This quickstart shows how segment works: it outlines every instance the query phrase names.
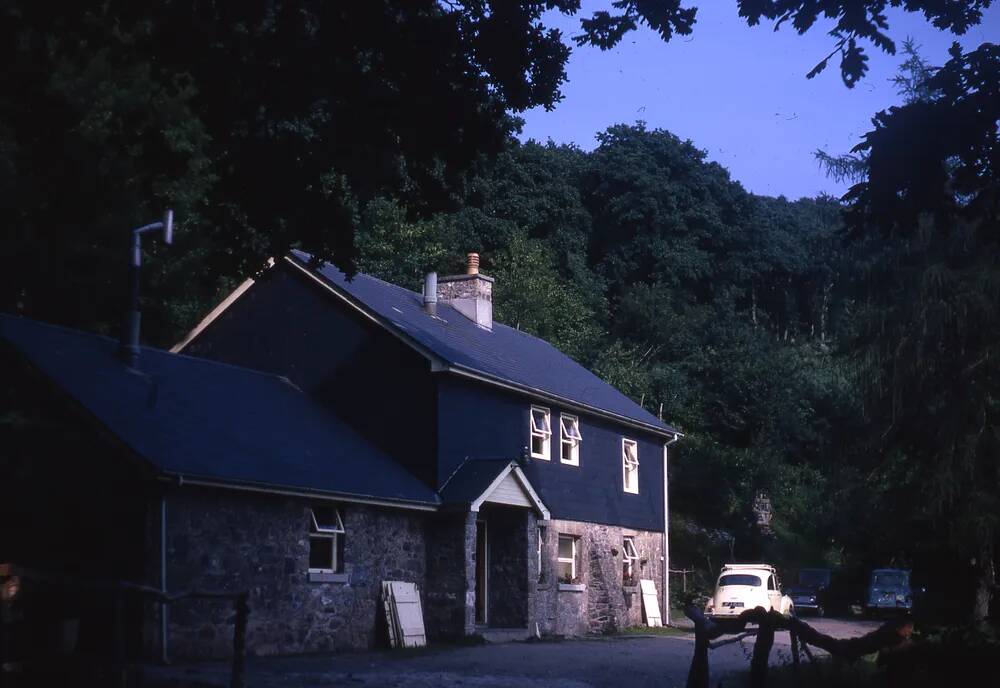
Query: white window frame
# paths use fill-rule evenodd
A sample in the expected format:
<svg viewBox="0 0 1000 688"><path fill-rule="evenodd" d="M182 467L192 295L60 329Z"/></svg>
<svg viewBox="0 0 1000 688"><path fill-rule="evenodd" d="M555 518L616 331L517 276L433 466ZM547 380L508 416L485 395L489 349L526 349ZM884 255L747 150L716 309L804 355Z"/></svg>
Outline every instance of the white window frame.
<svg viewBox="0 0 1000 688"><path fill-rule="evenodd" d="M531 406L529 413L530 450L532 458L546 460L550 460L551 446L551 416L550 409L538 406ZM540 412L544 414L546 428L537 428L535 421L535 412ZM535 438L540 439L542 444L542 453L535 453Z"/></svg>
<svg viewBox="0 0 1000 688"><path fill-rule="evenodd" d="M635 566L640 558L635 544L635 540L634 536L623 536L623 581L634 581L636 572Z"/></svg>
<svg viewBox="0 0 1000 688"><path fill-rule="evenodd" d="M559 541L566 539L570 540L572 544L572 556L568 558L560 556L560 551L559 542L557 542L557 564L562 564L567 563L571 565L570 572L571 570L570 582L577 580L577 560L579 552L578 542L580 537L568 534L558 534ZM562 582L562 575L558 577ZM558 568L561 575L561 567L558 567Z"/></svg>
<svg viewBox="0 0 1000 688"><path fill-rule="evenodd" d="M543 574L542 565L543 561L542 556L543 549L544 529L543 527L537 527L537 578L540 583L543 579Z"/></svg>
<svg viewBox="0 0 1000 688"><path fill-rule="evenodd" d="M623 489L625 493L635 494L639 494L639 467L638 446L637 441L622 437L622 444L623 478ZM632 457L628 452L628 447L632 447L633 451Z"/></svg>
<svg viewBox="0 0 1000 688"><path fill-rule="evenodd" d="M560 459L563 464L576 466L580 466L580 449L582 442L582 435L580 431L579 417L568 414L560 414ZM567 460L565 453L568 447L569 457Z"/></svg>
<svg viewBox="0 0 1000 688"><path fill-rule="evenodd" d="M342 517L339 508L333 506L320 508L332 508L335 519L334 524L326 524L320 525L316 517L315 508L310 508L311 529L309 534L310 554L310 560L312 541L322 539L331 541L331 559L329 567L314 567L310 565L308 569L309 573L334 573L338 571L341 563L338 559L339 553L339 539L345 535Z"/></svg>

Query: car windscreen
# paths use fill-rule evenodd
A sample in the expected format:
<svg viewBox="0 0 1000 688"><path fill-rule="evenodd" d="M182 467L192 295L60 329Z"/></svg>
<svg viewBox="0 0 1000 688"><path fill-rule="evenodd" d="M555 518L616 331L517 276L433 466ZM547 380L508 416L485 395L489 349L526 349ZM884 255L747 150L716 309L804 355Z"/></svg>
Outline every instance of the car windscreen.
<svg viewBox="0 0 1000 688"><path fill-rule="evenodd" d="M902 586L906 584L906 575L901 572L880 572L873 574L871 584L874 586Z"/></svg>
<svg viewBox="0 0 1000 688"><path fill-rule="evenodd" d="M744 574L728 574L720 577L718 584L719 587L732 586L761 586L762 582L760 577L754 575Z"/></svg>
<svg viewBox="0 0 1000 688"><path fill-rule="evenodd" d="M799 585L817 587L829 585L831 576L831 571L822 569L802 569L799 574Z"/></svg>

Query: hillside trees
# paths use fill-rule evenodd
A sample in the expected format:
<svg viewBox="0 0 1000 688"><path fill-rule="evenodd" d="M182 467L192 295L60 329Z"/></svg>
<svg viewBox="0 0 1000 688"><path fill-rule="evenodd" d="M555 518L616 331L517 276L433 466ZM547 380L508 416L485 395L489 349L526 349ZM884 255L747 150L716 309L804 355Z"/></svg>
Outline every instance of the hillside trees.
<svg viewBox="0 0 1000 688"><path fill-rule="evenodd" d="M588 154L570 146L517 144L468 180L461 210L435 215L420 246L411 243L411 231L366 224L359 233L360 266L417 289L424 269L460 270L464 250L481 250L486 272L495 278L496 319L549 339L649 409L690 432L672 468L678 489L672 505L706 524L736 528L740 547L752 548L750 503L759 489L772 495L783 532L796 542L791 549L818 557L836 527L829 509L821 508L831 491L841 487L834 470L848 438L837 433L858 418L851 381L831 352L844 324L839 203L831 199L792 201L750 195L690 142L640 124L615 126L601 134L599 148ZM368 260L373 241L379 246L378 256L400 255L396 264ZM418 267L410 256L433 257Z"/></svg>
<svg viewBox="0 0 1000 688"><path fill-rule="evenodd" d="M583 14L579 0L503 0L325 2L321 0L158 0L141 4L122 0L52 6L26 0L0 0L0 58L0 201L8 219L2 247L11 260L0 282L0 307L57 322L108 332L116 330L124 291L120 252L126 231L173 205L177 211L179 244L168 253L150 243L144 320L147 339L162 344L172 341L219 294L295 243L353 270L354 240L366 204L377 197L392 197L414 222L455 207L462 197L465 173L481 155L495 156L507 146L519 111L558 103L571 41L608 48L632 30L646 25L667 41L696 27L696 7L687 3L617 0ZM736 8L749 23L789 20L797 32L808 31L821 15L837 21L833 35L849 85L865 71L860 39L892 52L883 10L889 6L922 12L935 25L959 33L978 21L989 0L968 3L913 0L815 3L740 1ZM547 10L581 16L580 35L568 37L547 25Z"/></svg>
<svg viewBox="0 0 1000 688"><path fill-rule="evenodd" d="M866 413L871 422L869 469L881 508L894 516L881 525L882 534L898 551L958 563L961 570L968 568L974 580L973 618L987 617L996 586L995 561L1000 525L1000 415L998 349L1000 338L1000 163L1000 48L987 44L968 54L953 46L950 60L924 83L924 96L878 114L858 150L865 155L864 178L850 190L846 218L864 267L857 335L852 345L866 393Z"/></svg>
<svg viewBox="0 0 1000 688"><path fill-rule="evenodd" d="M22 0L0 1L0 49L5 67L0 77L0 203L5 209L4 255L11 259L3 277L0 307L49 320L102 331L115 331L121 311L127 230L158 216L168 204L177 209L179 245L166 256L150 243L145 334L152 342L167 343L205 307L207 299L296 242L351 269L354 235L364 204L377 196L392 196L404 203L411 220L454 205L454 191L467 167L481 155L494 155L505 147L515 124L510 114L558 101L568 50L557 31L548 30L538 19L546 7L575 8L575 2L462 3L374 1L343 4L313 0L167 0L50 6Z"/></svg>

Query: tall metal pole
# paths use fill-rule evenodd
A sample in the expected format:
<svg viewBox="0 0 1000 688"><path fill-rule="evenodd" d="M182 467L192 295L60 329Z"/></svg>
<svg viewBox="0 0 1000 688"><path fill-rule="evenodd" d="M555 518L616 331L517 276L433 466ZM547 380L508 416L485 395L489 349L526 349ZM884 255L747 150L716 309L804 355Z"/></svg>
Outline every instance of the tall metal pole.
<svg viewBox="0 0 1000 688"><path fill-rule="evenodd" d="M121 356L129 367L135 367L139 353L141 314L139 310L140 273L141 261L141 235L150 231L163 230L165 243L172 244L173 218L173 211L168 208L162 221L152 223L133 229L131 233L130 259L129 266L129 302L119 351Z"/></svg>

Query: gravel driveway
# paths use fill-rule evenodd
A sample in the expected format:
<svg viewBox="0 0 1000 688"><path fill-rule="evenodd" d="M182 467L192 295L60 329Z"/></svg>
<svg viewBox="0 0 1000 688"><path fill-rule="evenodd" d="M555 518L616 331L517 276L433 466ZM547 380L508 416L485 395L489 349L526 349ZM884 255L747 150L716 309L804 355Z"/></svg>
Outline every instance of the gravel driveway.
<svg viewBox="0 0 1000 688"><path fill-rule="evenodd" d="M249 659L247 681L249 688L347 687L424 688L611 688L623 685L664 688L684 685L693 650L692 636L618 637L473 646L465 647L443 646L411 651L385 651L301 657ZM735 675L746 671L753 638L711 651L712 685L734 686L742 684ZM156 671L158 678L171 678L174 682L163 685L227 685L229 668L224 664L214 663ZM879 626L877 622L828 619L806 620L822 632L841 637L859 636ZM777 633L771 662L788 661L789 643L786 633Z"/></svg>

